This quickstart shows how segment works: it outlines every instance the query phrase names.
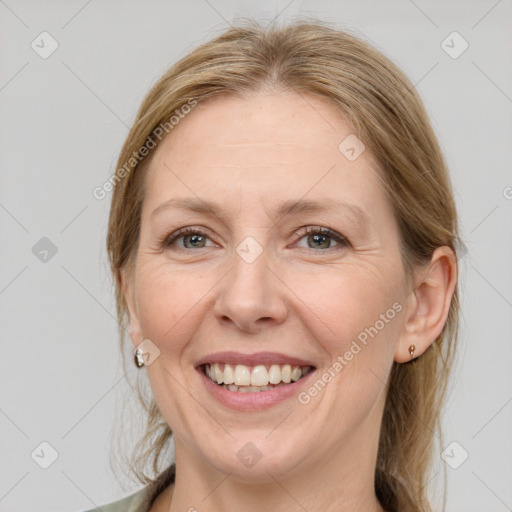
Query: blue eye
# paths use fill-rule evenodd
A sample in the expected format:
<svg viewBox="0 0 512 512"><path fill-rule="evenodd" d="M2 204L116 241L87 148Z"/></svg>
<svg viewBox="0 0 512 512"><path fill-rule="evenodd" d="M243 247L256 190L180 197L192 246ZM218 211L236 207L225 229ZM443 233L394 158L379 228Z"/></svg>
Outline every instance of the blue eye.
<svg viewBox="0 0 512 512"><path fill-rule="evenodd" d="M301 232L296 233L299 240L305 239L308 245L307 247L317 250L318 249L332 249L332 242L335 241L338 246L345 247L349 246L349 242L342 236L336 232L327 228L310 226Z"/></svg>
<svg viewBox="0 0 512 512"><path fill-rule="evenodd" d="M350 246L349 241L338 233L330 229L316 226L310 226L302 230L296 232L297 240L305 239L307 244L307 248L322 251L326 249L343 248ZM163 249L175 248L184 250L193 249L200 249L215 246L213 242L207 246L207 241L211 241L208 235L202 231L194 227L185 227L173 233L162 240L160 244ZM178 240L183 240L178 244Z"/></svg>
<svg viewBox="0 0 512 512"><path fill-rule="evenodd" d="M183 228L172 234L163 241L162 246L166 248L173 246L178 239L183 239L183 241L179 248L183 249L196 248L202 248L206 247L206 240L209 239L207 235L196 228L190 227L186 227L188 228ZM190 247L187 247L187 244L190 244Z"/></svg>

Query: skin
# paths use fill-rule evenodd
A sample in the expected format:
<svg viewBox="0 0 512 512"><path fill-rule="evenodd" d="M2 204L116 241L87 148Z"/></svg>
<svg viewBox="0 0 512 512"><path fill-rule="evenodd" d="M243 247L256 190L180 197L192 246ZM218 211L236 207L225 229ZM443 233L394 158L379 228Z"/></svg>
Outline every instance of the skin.
<svg viewBox="0 0 512 512"><path fill-rule="evenodd" d="M383 511L374 493L373 480L387 380L393 361L409 362L408 346L416 345L415 358L423 353L443 329L456 280L456 260L449 247L437 248L429 265L407 280L399 248L399 230L379 175L377 161L368 149L351 163L337 147L353 131L332 105L320 97L289 92L261 91L245 97L218 97L198 105L157 149L146 177L139 246L133 270L123 273L123 288L129 308L133 346L148 338L160 349L160 355L146 368L156 402L175 435L177 483L159 496L151 511L198 509L203 512L244 510L307 511ZM293 397L265 410L240 412L225 407L211 398L194 367L198 358L226 349L245 353L275 351L313 361L318 379L342 355L365 328L371 326L397 302L403 307L307 405ZM367 219L363 226L348 208L333 208L322 213L295 213L277 219L273 210L288 199L339 200L358 207ZM152 212L169 199L186 197L219 202L226 210L225 220L169 207ZM164 249L160 241L183 226L194 226L208 237L196 248L182 237ZM235 252L238 245L250 235L264 250L254 262L248 263ZM301 229L308 226L329 228L349 240L349 246L330 238L317 242ZM240 462L236 453L249 441L261 452L261 459L249 469Z"/></svg>

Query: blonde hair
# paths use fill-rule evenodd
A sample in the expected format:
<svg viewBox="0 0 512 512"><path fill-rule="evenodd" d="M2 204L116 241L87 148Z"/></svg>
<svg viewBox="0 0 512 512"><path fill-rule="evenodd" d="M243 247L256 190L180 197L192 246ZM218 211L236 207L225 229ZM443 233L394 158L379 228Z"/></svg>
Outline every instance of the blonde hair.
<svg viewBox="0 0 512 512"><path fill-rule="evenodd" d="M121 289L120 272L132 266L137 252L145 174L155 149L141 156L141 148L147 147L149 138L159 145L161 128L170 133L169 119L187 105L220 95L241 94L263 88L315 94L326 99L345 116L359 137L377 158L400 230L403 262L408 276L416 266L427 264L437 246L450 246L455 252L459 240L456 209L449 177L441 151L423 105L413 86L399 68L381 53L359 38L315 20L305 20L282 26L274 24L265 28L254 22L246 22L197 47L168 70L145 97L120 154L117 169L126 169L121 179L116 180L113 192L107 239L108 252L116 287L117 310L120 324L126 326L127 308ZM440 433L440 414L457 339L459 302L456 288L451 303L448 318L441 334L423 355L407 364L393 363L383 417L375 476L375 491L383 507L389 511L402 510L424 512L431 510L426 485L431 467L435 432ZM153 398L139 394L139 398L147 414L146 432L133 451L131 470L142 483L156 482L141 470L148 461L152 462L153 472L157 473L160 458L172 435ZM124 333L121 331L121 346L124 354Z"/></svg>

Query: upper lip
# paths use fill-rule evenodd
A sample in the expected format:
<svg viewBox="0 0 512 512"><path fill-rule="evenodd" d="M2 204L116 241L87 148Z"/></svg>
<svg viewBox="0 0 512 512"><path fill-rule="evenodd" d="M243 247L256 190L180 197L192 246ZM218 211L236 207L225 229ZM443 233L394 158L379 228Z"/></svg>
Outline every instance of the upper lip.
<svg viewBox="0 0 512 512"><path fill-rule="evenodd" d="M196 366L197 367L207 364L224 363L234 365L256 366L257 365L269 365L276 364L280 365L289 364L293 366L314 366L312 362L304 359L275 352L260 352L251 354L247 354L231 351L225 351L207 355L197 361Z"/></svg>

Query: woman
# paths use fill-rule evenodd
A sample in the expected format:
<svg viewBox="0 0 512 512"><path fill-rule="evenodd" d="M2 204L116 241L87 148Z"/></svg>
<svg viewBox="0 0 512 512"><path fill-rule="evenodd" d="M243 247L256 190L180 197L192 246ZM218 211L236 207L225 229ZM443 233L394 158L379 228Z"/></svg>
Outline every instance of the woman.
<svg viewBox="0 0 512 512"><path fill-rule="evenodd" d="M419 97L401 71L383 55L355 37L316 22L303 22L265 29L254 24L234 28L189 53L160 79L144 100L122 150L115 177L107 245L116 283L119 320L128 324L137 367L147 372L153 397L144 405L148 415L148 433L135 452L137 475L148 460L156 470L169 443L174 441L176 462L156 477L140 475L147 486L127 499L105 506L101 510L160 511L302 510L315 511L431 511L427 493L433 441L457 336L457 217L451 186L441 151Z"/></svg>

